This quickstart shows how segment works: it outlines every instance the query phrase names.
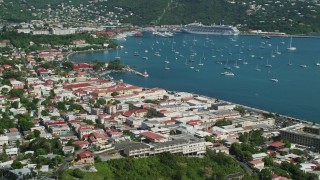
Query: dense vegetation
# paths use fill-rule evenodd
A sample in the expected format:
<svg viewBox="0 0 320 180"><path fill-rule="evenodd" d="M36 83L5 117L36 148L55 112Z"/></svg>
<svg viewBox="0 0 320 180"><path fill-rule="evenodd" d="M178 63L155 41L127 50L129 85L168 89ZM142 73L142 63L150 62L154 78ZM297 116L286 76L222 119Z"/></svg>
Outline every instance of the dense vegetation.
<svg viewBox="0 0 320 180"><path fill-rule="evenodd" d="M122 65L120 60L112 60L114 61L109 61L108 64L107 69L110 70L121 70L125 67L123 64Z"/></svg>
<svg viewBox="0 0 320 180"><path fill-rule="evenodd" d="M160 154L160 155L147 158L134 159L128 158L124 159L112 160L105 162L97 163L96 166L99 172L93 173L82 173L82 179L222 179L231 174L238 173L245 175L245 179L251 179L245 173L244 171L236 161L229 157L221 153L216 154L208 151L208 154L203 158L190 158L178 155L174 155L169 153ZM73 179L75 173L71 170L67 170L61 179Z"/></svg>
<svg viewBox="0 0 320 180"><path fill-rule="evenodd" d="M89 2L84 0L67 1L63 0L51 1L49 5L47 1L34 0L26 1L12 0L9 2L5 1L2 6L3 11L0 12L0 16L7 20L14 21L30 20L40 18L36 16L33 9L43 9L41 19L47 16L46 12L50 7L52 11L59 9L63 12L61 4L63 1L65 7L70 4L77 8L81 5L92 4L88 8L94 13L88 14L78 14L84 18L100 14L105 15L108 11L124 15L119 19L123 22L128 22L137 25L162 24L186 24L196 21L208 24L216 23L217 24L223 23L236 25L241 24L243 30L250 29L260 29L264 31L271 31L278 30L289 33L298 33L320 32L320 18L318 15L320 8L315 2L303 1L277 1L259 0L255 1L243 0L236 1L230 0L143 0L136 1L128 0L113 0L93 2ZM119 12L118 7L123 9ZM96 11L99 14L94 14Z"/></svg>
<svg viewBox="0 0 320 180"><path fill-rule="evenodd" d="M231 146L230 150L230 154L234 155L235 157L241 161L251 161L252 159L252 154L263 152L266 152L266 148L257 148L260 146L264 143L265 139L262 136L263 130L261 129L259 130L254 130L247 133L247 132L240 134L239 139L242 143L233 143Z"/></svg>
<svg viewBox="0 0 320 180"><path fill-rule="evenodd" d="M72 45L74 40L84 40L89 44L93 44L97 46L101 46L105 43L111 44L108 46L112 48L116 47L116 43L115 45L107 36L99 36L95 38L91 34L87 33L81 33L70 35L35 35L13 32L15 31L7 31L9 32L5 32L0 35L0 40L10 40L10 41L15 47L19 48L23 48L30 51L35 50L42 50L42 44L48 44L52 46ZM31 42L35 43L32 45L30 45L30 41ZM92 48L94 47L89 47Z"/></svg>

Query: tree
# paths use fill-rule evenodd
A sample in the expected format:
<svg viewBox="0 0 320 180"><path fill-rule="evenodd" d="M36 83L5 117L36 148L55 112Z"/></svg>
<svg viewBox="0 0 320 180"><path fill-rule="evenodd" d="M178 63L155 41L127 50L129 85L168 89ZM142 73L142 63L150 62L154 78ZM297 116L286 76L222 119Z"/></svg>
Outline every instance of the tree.
<svg viewBox="0 0 320 180"><path fill-rule="evenodd" d="M117 92L112 92L111 95L112 97L117 96L120 94Z"/></svg>
<svg viewBox="0 0 320 180"><path fill-rule="evenodd" d="M93 121L89 120L83 120L84 123L91 125L93 124Z"/></svg>
<svg viewBox="0 0 320 180"><path fill-rule="evenodd" d="M94 104L95 103L95 99L90 99L89 102L90 104Z"/></svg>
<svg viewBox="0 0 320 180"><path fill-rule="evenodd" d="M242 115L244 115L246 111L245 110L242 106L237 106L233 109L236 111L237 111Z"/></svg>
<svg viewBox="0 0 320 180"><path fill-rule="evenodd" d="M269 155L267 156L262 159L266 166L273 166L274 164L272 156Z"/></svg>
<svg viewBox="0 0 320 180"><path fill-rule="evenodd" d="M98 163L102 161L100 157L101 156L96 156L94 159L95 163Z"/></svg>
<svg viewBox="0 0 320 180"><path fill-rule="evenodd" d="M7 95L7 94L9 91L9 89L7 88L2 88L1 91L2 96L3 95Z"/></svg>
<svg viewBox="0 0 320 180"><path fill-rule="evenodd" d="M285 140L283 141L285 145L285 147L290 148L291 148L291 143L289 141Z"/></svg>
<svg viewBox="0 0 320 180"><path fill-rule="evenodd" d="M208 142L213 142L214 140L212 136L205 136L205 141Z"/></svg>
<svg viewBox="0 0 320 180"><path fill-rule="evenodd" d="M101 105L105 105L106 104L106 100L101 98L100 97L97 101L97 103Z"/></svg>
<svg viewBox="0 0 320 180"><path fill-rule="evenodd" d="M51 89L49 95L49 99L53 99L56 95L53 89Z"/></svg>
<svg viewBox="0 0 320 180"><path fill-rule="evenodd" d="M49 111L47 110L42 110L41 113L42 116L49 116Z"/></svg>
<svg viewBox="0 0 320 180"><path fill-rule="evenodd" d="M39 130L34 130L33 133L36 138L39 138L41 133Z"/></svg>
<svg viewBox="0 0 320 180"><path fill-rule="evenodd" d="M71 173L71 175L77 178L81 178L80 179L84 177L84 172L83 172L78 168L74 169Z"/></svg>
<svg viewBox="0 0 320 180"><path fill-rule="evenodd" d="M19 127L21 131L25 131L30 130L30 128L34 127L34 124L31 117L28 115L17 115L18 123Z"/></svg>
<svg viewBox="0 0 320 180"><path fill-rule="evenodd" d="M0 161L3 162L4 162L9 160L9 156L4 152L0 153Z"/></svg>
<svg viewBox="0 0 320 180"><path fill-rule="evenodd" d="M248 151L243 151L243 159L242 157L243 161L248 161L246 162L251 161L253 160L252 155L252 153Z"/></svg>
<svg viewBox="0 0 320 180"><path fill-rule="evenodd" d="M156 109L152 108L150 108L147 113L146 116L146 117L150 118L157 117L161 117L157 111Z"/></svg>
<svg viewBox="0 0 320 180"><path fill-rule="evenodd" d="M18 160L14 160L12 164L11 165L12 168L15 169L19 169L23 168L23 164L19 161Z"/></svg>
<svg viewBox="0 0 320 180"><path fill-rule="evenodd" d="M68 61L62 63L63 68L67 71L72 71L74 66L74 64L72 62Z"/></svg>
<svg viewBox="0 0 320 180"><path fill-rule="evenodd" d="M270 169L266 168L261 171L261 176L263 180L271 180L272 178L272 171Z"/></svg>
<svg viewBox="0 0 320 180"><path fill-rule="evenodd" d="M13 89L9 91L9 95L12 97L16 97L21 98L23 95L24 91L21 89Z"/></svg>
<svg viewBox="0 0 320 180"><path fill-rule="evenodd" d="M231 121L226 120L224 119L225 120L220 120L216 121L215 126L221 127L224 126L231 125L232 124Z"/></svg>

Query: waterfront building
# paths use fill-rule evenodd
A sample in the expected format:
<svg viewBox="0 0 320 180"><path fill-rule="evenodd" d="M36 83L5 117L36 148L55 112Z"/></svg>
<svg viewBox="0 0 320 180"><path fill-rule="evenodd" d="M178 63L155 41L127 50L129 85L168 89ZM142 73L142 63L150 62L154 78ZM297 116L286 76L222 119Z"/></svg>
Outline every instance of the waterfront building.
<svg viewBox="0 0 320 180"><path fill-rule="evenodd" d="M299 124L298 124L281 129L280 128L280 133L281 137L283 140L287 140L293 143L295 143L307 146L318 148L320 147L320 126L318 125L312 125L301 123Z"/></svg>
<svg viewBox="0 0 320 180"><path fill-rule="evenodd" d="M270 126L274 126L275 122L275 119L273 118L268 118L266 119L261 116L243 116L245 117L231 118L228 120L232 122L232 125L236 126L240 126L242 127L256 125L264 124Z"/></svg>
<svg viewBox="0 0 320 180"><path fill-rule="evenodd" d="M212 104L212 108L216 110L232 110L237 106L234 104L229 103L224 102L220 103Z"/></svg>

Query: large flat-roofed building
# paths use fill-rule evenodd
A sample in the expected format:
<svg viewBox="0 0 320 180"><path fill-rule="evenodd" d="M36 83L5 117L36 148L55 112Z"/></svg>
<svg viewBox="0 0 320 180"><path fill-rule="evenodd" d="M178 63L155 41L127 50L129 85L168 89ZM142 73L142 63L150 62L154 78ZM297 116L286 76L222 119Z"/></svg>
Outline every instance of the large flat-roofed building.
<svg viewBox="0 0 320 180"><path fill-rule="evenodd" d="M280 134L282 139L290 141L290 142L308 146L313 147L319 148L320 146L320 126L318 125L312 125L300 123L295 125L284 128L280 130Z"/></svg>
<svg viewBox="0 0 320 180"><path fill-rule="evenodd" d="M149 156L150 150L150 146L144 143L133 143L126 145L123 150L123 153L128 157L144 157Z"/></svg>
<svg viewBox="0 0 320 180"><path fill-rule="evenodd" d="M143 157L150 156L166 152L173 153L173 154L178 153L182 153L183 155L200 156L204 155L206 152L206 146L205 142L200 140L200 139L195 138L189 139L191 138L182 138L180 139L176 139L172 141L157 143L151 144L137 143L128 145L123 148L123 152L125 156L130 157Z"/></svg>
<svg viewBox="0 0 320 180"><path fill-rule="evenodd" d="M265 124L269 126L274 126L275 122L275 119L273 118L264 118L260 116L256 116L250 115L252 116L247 116L236 118L232 118L228 119L232 122L232 125L236 126L240 126L242 127L256 125Z"/></svg>

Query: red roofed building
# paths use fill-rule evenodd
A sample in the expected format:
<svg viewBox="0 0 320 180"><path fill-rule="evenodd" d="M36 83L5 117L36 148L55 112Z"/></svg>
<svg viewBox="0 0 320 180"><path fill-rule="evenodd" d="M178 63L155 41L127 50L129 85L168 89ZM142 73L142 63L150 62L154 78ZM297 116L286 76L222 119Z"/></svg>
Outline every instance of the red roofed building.
<svg viewBox="0 0 320 180"><path fill-rule="evenodd" d="M37 69L37 73L38 72L40 77L48 77L49 75L49 71L46 69L41 67Z"/></svg>
<svg viewBox="0 0 320 180"><path fill-rule="evenodd" d="M19 132L17 128L9 128L8 130L10 133L15 132Z"/></svg>
<svg viewBox="0 0 320 180"><path fill-rule="evenodd" d="M111 130L107 131L107 132L110 137L119 137L123 135L124 134L120 131L114 130Z"/></svg>
<svg viewBox="0 0 320 180"><path fill-rule="evenodd" d="M281 149L285 147L285 144L283 142L277 141L278 142L274 142L270 144L269 143L269 148L273 150L277 150Z"/></svg>
<svg viewBox="0 0 320 180"><path fill-rule="evenodd" d="M250 161L249 164L252 168L256 168L260 170L262 170L264 167L264 163L261 159L257 159L257 160Z"/></svg>
<svg viewBox="0 0 320 180"><path fill-rule="evenodd" d="M168 141L168 138L165 137L161 135L151 132L144 132L140 134L142 135L140 136L142 136L151 141L152 142L164 142Z"/></svg>
<svg viewBox="0 0 320 180"><path fill-rule="evenodd" d="M12 66L7 64L5 64L2 66L4 69L8 69L12 68Z"/></svg>
<svg viewBox="0 0 320 180"><path fill-rule="evenodd" d="M68 84L64 85L64 88L67 89L72 90L76 90L80 88L83 88L93 86L91 84L87 83L79 83L75 84Z"/></svg>
<svg viewBox="0 0 320 180"><path fill-rule="evenodd" d="M148 112L148 110L144 109L140 109L136 110L133 110L127 111L123 113L123 116L130 117L134 116L135 117L145 117Z"/></svg>
<svg viewBox="0 0 320 180"><path fill-rule="evenodd" d="M167 120L160 123L167 125L172 125L176 123L176 121L174 120Z"/></svg>
<svg viewBox="0 0 320 180"><path fill-rule="evenodd" d="M76 158L75 164L82 165L90 164L94 164L94 157L92 152L88 151L84 151L82 152L77 155L77 160Z"/></svg>
<svg viewBox="0 0 320 180"><path fill-rule="evenodd" d="M89 147L89 142L87 141L76 141L72 144L80 146L81 149L85 149Z"/></svg>
<svg viewBox="0 0 320 180"><path fill-rule="evenodd" d="M193 127L202 125L204 123L200 120L191 120L186 123L187 124L193 126Z"/></svg>
<svg viewBox="0 0 320 180"><path fill-rule="evenodd" d="M272 180L290 180L288 178L281 176L279 176L275 174L272 175Z"/></svg>
<svg viewBox="0 0 320 180"><path fill-rule="evenodd" d="M84 63L80 63L78 64L74 64L73 70L75 71L82 70L93 70L93 64Z"/></svg>

